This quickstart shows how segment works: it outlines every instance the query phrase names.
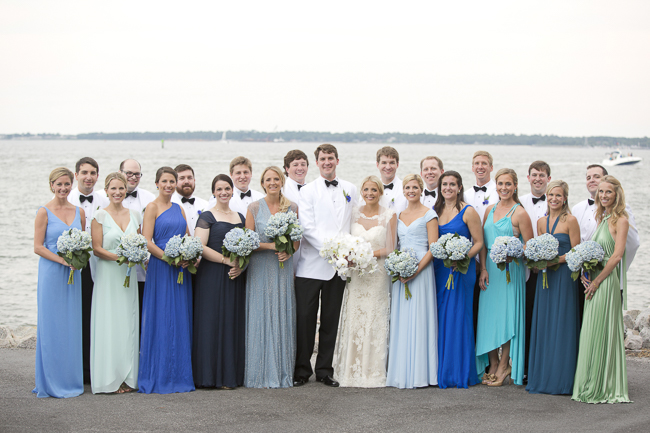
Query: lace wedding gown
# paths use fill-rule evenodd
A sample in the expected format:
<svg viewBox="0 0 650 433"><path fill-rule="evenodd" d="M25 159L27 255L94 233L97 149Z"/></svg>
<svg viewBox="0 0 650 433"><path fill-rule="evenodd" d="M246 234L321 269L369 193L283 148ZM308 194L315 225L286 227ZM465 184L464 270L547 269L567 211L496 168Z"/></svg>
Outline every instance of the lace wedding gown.
<svg viewBox="0 0 650 433"><path fill-rule="evenodd" d="M384 270L384 258L379 258L378 269L374 274L367 274L361 277L354 273L345 290L339 322L334 361L334 377L343 387L384 387L386 383L386 372L390 307L390 278ZM386 228L394 214L394 210L386 209L378 215L368 218L355 207L352 216L351 235L360 237L371 243L373 251L385 248L388 237Z"/></svg>

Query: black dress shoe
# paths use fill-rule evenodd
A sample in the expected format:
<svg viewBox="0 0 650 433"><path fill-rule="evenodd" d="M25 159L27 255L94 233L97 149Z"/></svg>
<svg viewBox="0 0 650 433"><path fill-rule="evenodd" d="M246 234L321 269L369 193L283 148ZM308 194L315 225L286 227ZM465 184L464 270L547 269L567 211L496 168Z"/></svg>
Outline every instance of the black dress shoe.
<svg viewBox="0 0 650 433"><path fill-rule="evenodd" d="M333 387L339 387L339 383L330 376L326 376L322 378L317 378L317 382L318 381L328 386Z"/></svg>
<svg viewBox="0 0 650 433"><path fill-rule="evenodd" d="M295 378L293 382L293 386L296 387L301 386L307 383L308 381L308 379L300 378Z"/></svg>

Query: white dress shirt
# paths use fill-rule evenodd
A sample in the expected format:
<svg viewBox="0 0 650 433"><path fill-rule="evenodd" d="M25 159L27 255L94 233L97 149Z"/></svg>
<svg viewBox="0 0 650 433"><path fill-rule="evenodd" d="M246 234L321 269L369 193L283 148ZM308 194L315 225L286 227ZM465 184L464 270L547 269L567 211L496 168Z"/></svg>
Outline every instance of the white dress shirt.
<svg viewBox="0 0 650 433"><path fill-rule="evenodd" d="M431 209L433 209L434 206L437 200L439 193L439 187L435 188L435 190L429 190L429 189L425 187L425 189L421 197L421 203ZM427 191L433 191L435 194L435 196L427 195L424 193Z"/></svg>
<svg viewBox="0 0 650 433"><path fill-rule="evenodd" d="M247 213L247 209L249 205L253 202L265 197L265 194L255 190L249 189L251 192L251 196L245 196L242 200L241 194L249 191L242 191L235 187L233 189L233 195L229 203L230 209L233 211L241 213L245 218ZM216 205L216 197L214 202Z"/></svg>
<svg viewBox="0 0 650 433"><path fill-rule="evenodd" d="M193 195L189 198L194 198L194 203L187 202L183 203L182 201L182 197L179 193L175 191L172 196L171 201L174 203L176 203L183 208L186 217L187 223L188 228L191 236L194 236L195 227L198 220L200 214L206 209L208 202L200 198Z"/></svg>
<svg viewBox="0 0 650 433"><path fill-rule="evenodd" d="M534 235L534 237L538 237L537 226L537 221L543 217L547 215L547 203L546 199L537 201L537 203L533 205L533 198L539 198L530 193L520 197L521 204L524 208L528 214L531 221Z"/></svg>
<svg viewBox="0 0 650 433"><path fill-rule="evenodd" d="M298 205L300 198L300 191L298 187L300 184L300 187L304 186L287 176L285 184L282 189L282 194L292 202Z"/></svg>
<svg viewBox="0 0 650 433"><path fill-rule="evenodd" d="M493 179L484 185L486 189L485 193L481 190L477 191L471 186L466 189L464 195L464 201L468 204L474 207L478 214L482 224L485 214L485 210L489 205L496 204L499 200L496 190L496 184Z"/></svg>
<svg viewBox="0 0 650 433"><path fill-rule="evenodd" d="M398 214L404 210L405 210L408 205L408 201L404 195L403 189L403 185L402 180L395 176L392 182L394 187L390 189L384 187L384 198L386 201L386 205Z"/></svg>

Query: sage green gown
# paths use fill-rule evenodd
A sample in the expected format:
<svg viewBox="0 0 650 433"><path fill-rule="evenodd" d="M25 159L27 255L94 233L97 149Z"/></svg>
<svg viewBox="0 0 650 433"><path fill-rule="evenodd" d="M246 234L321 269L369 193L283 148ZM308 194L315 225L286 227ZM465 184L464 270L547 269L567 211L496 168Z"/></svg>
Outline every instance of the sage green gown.
<svg viewBox="0 0 650 433"><path fill-rule="evenodd" d="M578 401L589 403L616 403L629 402L625 353L623 335L624 329L621 300L620 287L624 287L624 299L626 295L625 255L621 265L617 266L600 285L591 300L585 300L583 320L579 343L578 357L572 399ZM614 252L615 244L608 227L608 215L598 227L592 239L603 247L605 254L604 263L608 260ZM595 279L598 272L590 276Z"/></svg>

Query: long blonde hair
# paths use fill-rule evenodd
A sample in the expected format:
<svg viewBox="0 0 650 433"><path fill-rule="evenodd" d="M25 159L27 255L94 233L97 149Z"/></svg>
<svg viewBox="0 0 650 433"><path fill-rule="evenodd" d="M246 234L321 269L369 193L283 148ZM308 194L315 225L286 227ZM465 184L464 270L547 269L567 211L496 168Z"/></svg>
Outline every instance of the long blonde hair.
<svg viewBox="0 0 650 433"><path fill-rule="evenodd" d="M518 178L516 173L515 170L508 168L503 168L497 171L495 178L495 182L497 182L499 177L503 175L510 175L515 185L515 189L513 193L513 199L516 203L521 204L520 200L519 200L517 192L518 188Z"/></svg>
<svg viewBox="0 0 650 433"><path fill-rule="evenodd" d="M275 166L270 166L265 168L262 173L260 181L260 185L266 194L267 192L264 186L264 177L267 171L271 170L275 172L279 177L282 183L281 187L284 187L285 183L285 177L282 171L279 167ZM283 195L282 190L280 190L279 199L280 197L280 207L279 212L286 212L290 207L291 201Z"/></svg>
<svg viewBox="0 0 650 433"><path fill-rule="evenodd" d="M628 215L626 211L625 194L620 182L614 177L610 175L606 175L601 178L599 185L604 182L611 184L614 188L616 194L616 198L613 206L612 206L610 222L615 225L621 216L628 218ZM600 224L606 216L605 214L606 210L602 204L598 192L595 197L596 209L596 221Z"/></svg>
<svg viewBox="0 0 650 433"><path fill-rule="evenodd" d="M568 202L569 190L569 186L565 181L561 180L555 180L550 182L547 186L546 192L547 212L547 216L550 216L550 209L548 205L548 195L552 189L557 187L561 188L564 196L564 201L560 213L559 217L562 222L566 221L567 215L571 214Z"/></svg>

